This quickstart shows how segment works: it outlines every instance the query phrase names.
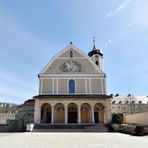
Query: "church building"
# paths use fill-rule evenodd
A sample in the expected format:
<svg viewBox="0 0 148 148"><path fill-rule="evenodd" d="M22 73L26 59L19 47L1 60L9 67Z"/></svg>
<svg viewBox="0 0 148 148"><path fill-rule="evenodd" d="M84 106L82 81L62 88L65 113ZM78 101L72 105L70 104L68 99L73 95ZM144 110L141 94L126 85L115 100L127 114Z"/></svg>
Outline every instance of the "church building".
<svg viewBox="0 0 148 148"><path fill-rule="evenodd" d="M96 124L100 123L102 124L106 124L111 122L111 96L107 95L106 84L106 75L103 70L103 54L100 50L95 47L95 42L92 50L88 54L88 55L76 47L71 43L65 48L65 49L55 55L43 69L38 75L39 81L39 94L36 96L34 96L35 101L34 122L36 124L40 124L44 123L51 124Z"/></svg>

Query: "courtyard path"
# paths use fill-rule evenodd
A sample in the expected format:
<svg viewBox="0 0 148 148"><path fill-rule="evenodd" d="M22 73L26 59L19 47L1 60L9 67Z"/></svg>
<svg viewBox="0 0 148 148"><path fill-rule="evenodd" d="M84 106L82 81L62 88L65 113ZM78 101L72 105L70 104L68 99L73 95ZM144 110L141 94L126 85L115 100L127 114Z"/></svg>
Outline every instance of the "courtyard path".
<svg viewBox="0 0 148 148"><path fill-rule="evenodd" d="M0 133L0 148L133 148L148 148L148 136L139 137L126 135L125 134L115 133L31 133L27 132L25 133Z"/></svg>

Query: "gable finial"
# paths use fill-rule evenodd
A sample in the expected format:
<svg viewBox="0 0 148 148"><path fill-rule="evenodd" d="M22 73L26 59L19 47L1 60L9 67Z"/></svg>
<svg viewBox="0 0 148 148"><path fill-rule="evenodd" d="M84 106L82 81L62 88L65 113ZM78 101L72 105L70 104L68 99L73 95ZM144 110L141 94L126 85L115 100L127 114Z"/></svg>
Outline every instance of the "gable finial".
<svg viewBox="0 0 148 148"><path fill-rule="evenodd" d="M74 43L70 42L70 46L71 45Z"/></svg>
<svg viewBox="0 0 148 148"><path fill-rule="evenodd" d="M93 36L93 49L96 49L95 40L95 36Z"/></svg>

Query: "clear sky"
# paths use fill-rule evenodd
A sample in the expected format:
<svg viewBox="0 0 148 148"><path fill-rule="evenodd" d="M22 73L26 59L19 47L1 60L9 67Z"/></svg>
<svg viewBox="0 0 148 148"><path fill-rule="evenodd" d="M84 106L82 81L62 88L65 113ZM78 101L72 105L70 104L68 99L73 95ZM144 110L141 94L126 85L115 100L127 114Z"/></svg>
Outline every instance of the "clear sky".
<svg viewBox="0 0 148 148"><path fill-rule="evenodd" d="M68 45L72 41L75 46L87 53L92 49L92 39L94 35L96 38L96 46L102 50L104 54L104 62L105 72L108 76L107 83L108 94L115 93L126 95L130 93L134 95L148 95L148 0L0 0L0 102L23 103L24 100L31 98L33 96L38 94L38 74L53 56Z"/></svg>

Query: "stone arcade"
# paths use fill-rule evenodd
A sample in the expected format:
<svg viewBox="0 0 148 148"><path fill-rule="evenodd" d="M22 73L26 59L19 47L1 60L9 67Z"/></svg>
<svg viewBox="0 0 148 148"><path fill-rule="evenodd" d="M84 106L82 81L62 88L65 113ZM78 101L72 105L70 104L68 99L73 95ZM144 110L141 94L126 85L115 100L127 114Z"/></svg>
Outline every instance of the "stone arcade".
<svg viewBox="0 0 148 148"><path fill-rule="evenodd" d="M106 75L103 71L103 55L101 51L94 46L92 50L87 55L80 50L76 47L71 44L51 59L51 60L39 74L39 95L35 96L34 95L35 101L34 124L35 123L43 124L41 123L56 124L96 124L100 123L105 124L110 123L111 119L111 107L110 100L111 96L107 95L106 88Z"/></svg>

